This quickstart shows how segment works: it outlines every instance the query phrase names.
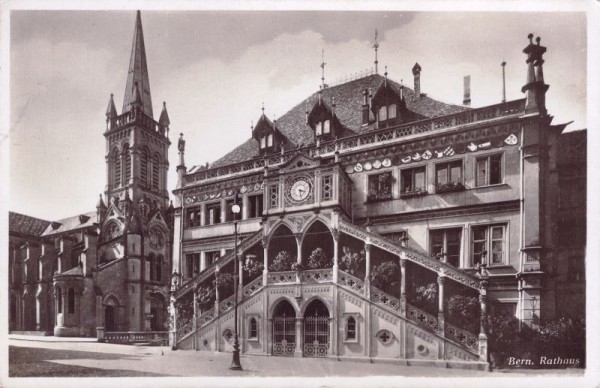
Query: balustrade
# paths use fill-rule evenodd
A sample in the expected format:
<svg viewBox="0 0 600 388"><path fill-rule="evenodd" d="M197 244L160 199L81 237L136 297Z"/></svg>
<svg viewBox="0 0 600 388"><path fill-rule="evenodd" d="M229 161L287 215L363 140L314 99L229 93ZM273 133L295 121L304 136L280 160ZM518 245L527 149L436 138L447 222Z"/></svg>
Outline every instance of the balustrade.
<svg viewBox="0 0 600 388"><path fill-rule="evenodd" d="M371 285L371 301L377 304L388 308L394 311L400 311L400 301L398 298L394 297L375 287Z"/></svg>
<svg viewBox="0 0 600 388"><path fill-rule="evenodd" d="M104 342L115 343L124 343L147 342L160 342L162 345L168 341L168 331L152 331L150 332L106 332L104 335Z"/></svg>
<svg viewBox="0 0 600 388"><path fill-rule="evenodd" d="M339 285L349 288L361 294L365 295L365 286L364 281L358 278L339 270L338 273L338 281Z"/></svg>
<svg viewBox="0 0 600 388"><path fill-rule="evenodd" d="M235 299L233 295L220 302L219 300L219 312L222 313L227 311L234 307L235 303Z"/></svg>
<svg viewBox="0 0 600 388"><path fill-rule="evenodd" d="M245 298L247 298L255 294L258 290L262 289L263 285L263 278L262 276L258 276L258 277L245 286L243 287L243 291L242 293Z"/></svg>
<svg viewBox="0 0 600 388"><path fill-rule="evenodd" d="M285 272L269 272L268 275L268 283L271 284L295 283L296 283L296 272L294 271L287 271Z"/></svg>
<svg viewBox="0 0 600 388"><path fill-rule="evenodd" d="M446 338L453 340L461 344L474 351L478 352L478 336L467 331L459 328L453 325L446 322L445 325L445 334Z"/></svg>
<svg viewBox="0 0 600 388"><path fill-rule="evenodd" d="M332 269L314 269L310 270L301 271L300 278L302 282L307 282L311 283L316 282L316 283L325 282L331 282L333 279L333 273Z"/></svg>
<svg viewBox="0 0 600 388"><path fill-rule="evenodd" d="M438 326L438 322L437 318L432 315L427 313L420 309L407 303L407 312L406 316L408 319L421 325L432 329L437 331Z"/></svg>

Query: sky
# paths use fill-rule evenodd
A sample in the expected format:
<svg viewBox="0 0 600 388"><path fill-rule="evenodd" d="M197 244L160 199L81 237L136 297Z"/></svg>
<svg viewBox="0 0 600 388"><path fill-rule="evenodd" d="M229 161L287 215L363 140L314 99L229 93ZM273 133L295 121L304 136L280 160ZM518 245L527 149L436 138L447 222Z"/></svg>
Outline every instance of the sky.
<svg viewBox="0 0 600 388"><path fill-rule="evenodd" d="M262 102L269 117L278 117L319 89L321 55L324 50L326 84L335 84L338 79L373 67L374 53L372 48L375 28L379 30L379 73L386 65L390 78L413 87L412 67L416 61L422 66L421 91L436 99L461 105L463 97L463 77L470 74L472 107L500 103L502 96L501 61L506 61L507 100L522 98L521 88L526 80L525 48L528 33L534 33L548 49L545 56L544 73L549 89L546 102L554 124L574 121L567 130L586 129L586 18L584 13L474 12L469 13L376 11L141 11L155 120L160 114L162 102L166 101L171 123L168 186L170 192L176 185L177 137L182 131L186 140L186 163L188 167L214 161L251 136L250 124L260 118ZM94 210L98 195L105 190L105 113L110 94L114 92L117 109L121 113L136 13L131 11L12 11L10 15L9 209L50 221Z"/></svg>

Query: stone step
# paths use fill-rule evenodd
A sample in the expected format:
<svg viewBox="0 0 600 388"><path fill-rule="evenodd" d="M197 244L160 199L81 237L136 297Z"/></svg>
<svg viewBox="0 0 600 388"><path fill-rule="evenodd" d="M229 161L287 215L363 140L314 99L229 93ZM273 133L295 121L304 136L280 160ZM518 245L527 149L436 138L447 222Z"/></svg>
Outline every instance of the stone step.
<svg viewBox="0 0 600 388"><path fill-rule="evenodd" d="M50 336L53 334L45 331L10 331L9 334L23 335L34 336Z"/></svg>

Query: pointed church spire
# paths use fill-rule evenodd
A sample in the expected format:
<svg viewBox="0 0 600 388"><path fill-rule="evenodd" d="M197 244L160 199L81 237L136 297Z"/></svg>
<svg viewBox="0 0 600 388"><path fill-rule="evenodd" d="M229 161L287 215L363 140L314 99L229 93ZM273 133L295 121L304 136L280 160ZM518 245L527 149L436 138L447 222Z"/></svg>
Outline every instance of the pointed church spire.
<svg viewBox="0 0 600 388"><path fill-rule="evenodd" d="M140 95L142 104L142 109L146 115L153 117L152 105L145 49L140 11L137 12L132 47L129 68L123 105L123 112L131 111L131 106L134 102L136 97L135 92L135 85L138 84L138 91Z"/></svg>
<svg viewBox="0 0 600 388"><path fill-rule="evenodd" d="M116 109L115 103L114 102L113 95L111 92L109 102L106 113L107 119L110 119L115 117L118 115Z"/></svg>
<svg viewBox="0 0 600 388"><path fill-rule="evenodd" d="M163 101L163 107L159 120L159 125L163 126L164 127L168 127L170 124L169 116L168 115L166 106L166 102Z"/></svg>

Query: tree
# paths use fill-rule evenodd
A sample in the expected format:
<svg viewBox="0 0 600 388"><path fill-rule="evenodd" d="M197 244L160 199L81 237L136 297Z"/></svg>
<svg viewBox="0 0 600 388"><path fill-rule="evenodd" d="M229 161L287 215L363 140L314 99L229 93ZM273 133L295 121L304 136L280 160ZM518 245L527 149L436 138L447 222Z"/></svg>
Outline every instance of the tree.
<svg viewBox="0 0 600 388"><path fill-rule="evenodd" d="M479 328L480 305L477 297L457 294L450 297L447 302L446 308L450 322L470 332L478 332Z"/></svg>
<svg viewBox="0 0 600 388"><path fill-rule="evenodd" d="M310 269L314 269L329 268L333 266L332 258L326 256L322 248L316 248L311 254L308 258L308 266Z"/></svg>
<svg viewBox="0 0 600 388"><path fill-rule="evenodd" d="M292 269L292 265L297 262L296 258L291 256L287 251L280 251L276 256L269 268L269 271L278 272L290 271Z"/></svg>
<svg viewBox="0 0 600 388"><path fill-rule="evenodd" d="M371 273L371 284L376 287L390 294L399 294L400 284L399 278L400 270L399 265L393 261L386 261L374 267Z"/></svg>
<svg viewBox="0 0 600 388"><path fill-rule="evenodd" d="M343 255L340 261L340 269L352 275L362 279L365 275L365 252L366 251L362 250L358 253L353 253L349 247L343 247L342 251Z"/></svg>

